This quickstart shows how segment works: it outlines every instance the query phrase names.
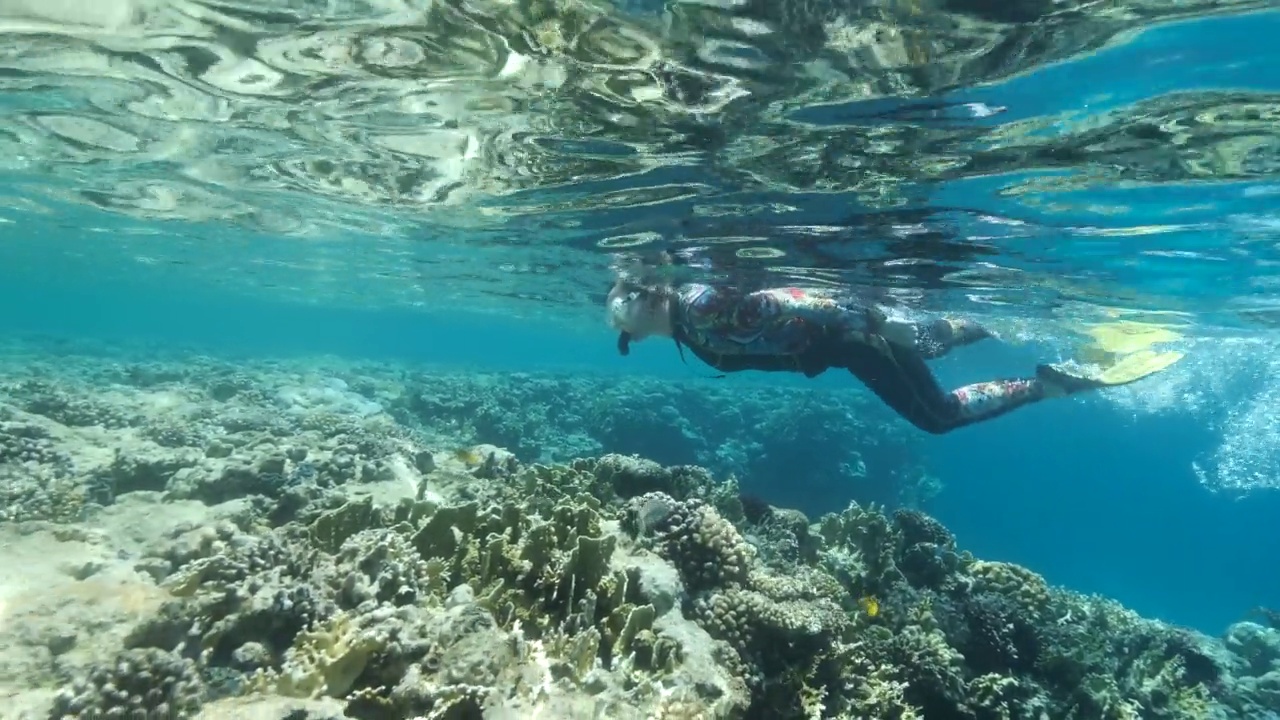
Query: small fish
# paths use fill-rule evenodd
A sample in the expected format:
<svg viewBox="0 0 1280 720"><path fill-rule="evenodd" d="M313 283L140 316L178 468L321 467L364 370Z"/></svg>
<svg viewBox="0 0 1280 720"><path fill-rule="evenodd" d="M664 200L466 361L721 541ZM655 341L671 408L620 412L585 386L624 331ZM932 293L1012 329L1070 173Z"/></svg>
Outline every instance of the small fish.
<svg viewBox="0 0 1280 720"><path fill-rule="evenodd" d="M868 617L874 617L878 616L880 609L880 604L878 599L874 596L865 596L859 599L858 604Z"/></svg>
<svg viewBox="0 0 1280 720"><path fill-rule="evenodd" d="M481 454L472 448L461 448L453 451L452 456L457 460L465 465L472 466L481 464L483 460Z"/></svg>

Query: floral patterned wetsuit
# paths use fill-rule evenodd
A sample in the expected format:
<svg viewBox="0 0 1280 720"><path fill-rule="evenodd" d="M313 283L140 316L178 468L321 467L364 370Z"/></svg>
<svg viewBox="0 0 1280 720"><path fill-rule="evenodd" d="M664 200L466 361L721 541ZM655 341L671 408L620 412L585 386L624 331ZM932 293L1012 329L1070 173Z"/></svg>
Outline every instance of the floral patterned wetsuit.
<svg viewBox="0 0 1280 720"><path fill-rule="evenodd" d="M708 364L724 372L748 370L801 372L810 378L834 367L847 368L894 410L920 428L936 434L994 417L1044 397L1043 386L1037 379L1010 379L976 383L948 392L941 389L924 360L946 354L952 348L989 337L989 333L974 323L943 318L910 326L914 340L889 342L883 333L885 313L854 298L813 289L777 288L748 292L702 284L686 284L676 290L671 309L675 341Z"/></svg>
<svg viewBox="0 0 1280 720"><path fill-rule="evenodd" d="M830 368L832 363L823 363L819 356L832 345L841 342L865 341L870 328L867 310L833 296L795 288L769 289L748 293L701 284L690 284L679 287L673 309L673 324L677 329L677 339L702 359L718 369L800 370L811 376Z"/></svg>

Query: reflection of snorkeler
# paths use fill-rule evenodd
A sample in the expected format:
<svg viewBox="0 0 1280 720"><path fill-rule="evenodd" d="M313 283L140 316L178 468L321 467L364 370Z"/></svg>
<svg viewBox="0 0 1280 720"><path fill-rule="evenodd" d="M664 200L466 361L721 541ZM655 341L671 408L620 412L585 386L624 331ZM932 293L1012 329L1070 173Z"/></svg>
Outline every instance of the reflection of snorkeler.
<svg viewBox="0 0 1280 720"><path fill-rule="evenodd" d="M619 331L618 351L627 356L630 344L651 336L672 337L679 348L688 347L693 354L721 372L748 370L798 372L812 378L831 368L846 368L900 416L926 432L940 434L995 417L1040 400L1134 381L1161 368L1148 364L1122 375L1099 379L1076 375L1051 365L1039 365L1033 378L1002 379L972 384L948 392L941 387L925 361L945 355L954 348L993 336L973 322L939 317L924 322L892 319L874 304L825 291L787 287L748 292L693 282L676 286L635 284L624 278L617 281L607 299L610 326Z"/></svg>

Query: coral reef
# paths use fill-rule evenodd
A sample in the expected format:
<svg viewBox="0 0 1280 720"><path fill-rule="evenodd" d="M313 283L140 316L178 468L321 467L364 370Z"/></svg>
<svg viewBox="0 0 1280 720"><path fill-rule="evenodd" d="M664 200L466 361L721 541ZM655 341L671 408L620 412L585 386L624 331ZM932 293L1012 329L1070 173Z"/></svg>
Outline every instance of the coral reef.
<svg viewBox="0 0 1280 720"><path fill-rule="evenodd" d="M851 491L861 500L891 503L927 500L936 491L935 482L916 460L918 437L908 432L881 407L858 394L764 385L752 386L750 393L699 383L622 380L587 376L460 374L396 380L394 396L386 398L387 411L409 427L445 427L469 443L487 443L506 448L524 462L552 463L608 452L645 457L667 465L699 465L719 476L734 475L745 490L767 494L771 479L784 471L793 475L816 495L848 497ZM372 385L356 383L365 393L378 394Z"/></svg>
<svg viewBox="0 0 1280 720"><path fill-rule="evenodd" d="M100 504L133 489L168 491L192 497L214 492L236 497L255 483L287 483L314 472L327 482L387 475L398 470L357 461L386 456L379 443L415 443L417 451L484 444L504 448L523 463L555 463L608 452L646 457L667 466L697 465L720 477L734 476L745 491L766 497L774 491L769 479L786 471L808 490L813 512L836 498L897 505L925 503L940 487L919 458L918 437L880 405L855 391L840 393L760 385L747 394L703 383L630 380L585 375L497 374L411 371L399 366L335 364L325 372L280 365L242 366L203 357L180 361L82 363L71 374L37 361L6 373L0 386L10 416L0 427L0 457L38 458L55 431L66 446L74 435L82 445L106 445L123 437L131 449L113 468L94 458L78 458L82 476L91 462L100 470L90 489ZM46 516L48 511L7 506L11 519ZM41 460L37 469L52 471L54 466Z"/></svg>
<svg viewBox="0 0 1280 720"><path fill-rule="evenodd" d="M1024 567L972 557L938 521L917 510L856 503L815 518L759 501L727 473L614 452L550 462L491 444L469 446L475 428L429 429L421 417L464 418L473 409L417 409L399 421L380 409L405 402L381 389L330 379L280 385L211 363L98 369L118 381L18 378L0 387L0 451L7 483L3 607L28 621L0 626L0 690L15 699L15 717L332 718L690 718L1007 720L1252 719L1280 711L1280 634L1266 622L1240 622L1219 639L1142 618L1112 601L1052 586Z"/></svg>

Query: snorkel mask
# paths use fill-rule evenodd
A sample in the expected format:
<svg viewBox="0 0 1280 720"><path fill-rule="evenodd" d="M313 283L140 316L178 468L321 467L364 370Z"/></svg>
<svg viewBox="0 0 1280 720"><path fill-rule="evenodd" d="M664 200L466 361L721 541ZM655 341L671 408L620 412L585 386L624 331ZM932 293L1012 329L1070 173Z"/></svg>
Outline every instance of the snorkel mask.
<svg viewBox="0 0 1280 720"><path fill-rule="evenodd" d="M641 293L638 289L628 289L619 284L612 289L607 302L608 314L608 321L610 326L620 331L617 341L617 347L619 354L625 356L629 355L633 335L627 330L636 308L633 304L640 301Z"/></svg>
<svg viewBox="0 0 1280 720"><path fill-rule="evenodd" d="M617 345L618 352L626 357L630 351L630 344L661 332L661 321L657 315L661 310L665 295L662 290L645 287L624 280L618 282L611 290L607 301L608 321L611 327L619 330Z"/></svg>

